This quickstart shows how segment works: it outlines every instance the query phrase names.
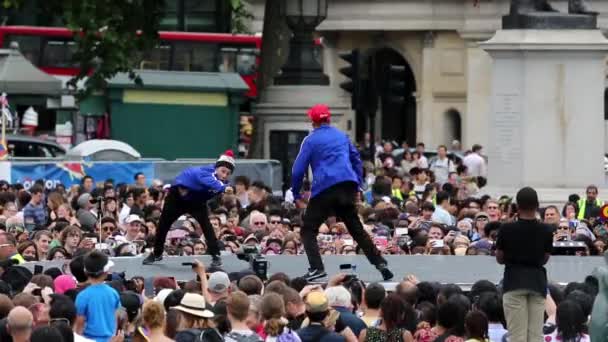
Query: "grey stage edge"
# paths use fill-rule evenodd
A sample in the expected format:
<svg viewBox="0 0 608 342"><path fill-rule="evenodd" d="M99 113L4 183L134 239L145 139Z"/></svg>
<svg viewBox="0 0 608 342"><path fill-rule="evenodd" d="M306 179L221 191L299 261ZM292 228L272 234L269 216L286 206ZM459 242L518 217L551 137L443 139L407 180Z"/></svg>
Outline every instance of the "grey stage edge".
<svg viewBox="0 0 608 342"><path fill-rule="evenodd" d="M395 275L393 281L383 283L387 289L392 290L403 277L409 274L415 275L422 281L434 281L442 283L455 283L466 289L478 280L485 279L497 283L502 279L503 267L497 264L494 257L484 256L387 256L388 265ZM162 261L152 265L142 265L142 257L111 258L115 264L113 272L125 272L128 278L135 276L151 277L162 276L171 276L178 280L190 280L195 277L190 266L181 266L181 263L191 261L194 257L165 257ZM552 256L547 266L548 275L551 282L563 284L575 281L581 282L597 267L605 265L604 258L600 257ZM340 264L351 264L356 265L358 277L366 282L382 282L381 275L367 260L364 256L324 256L324 261L329 277L339 272ZM269 276L278 272L283 272L292 277L302 276L309 269L306 255L290 256L275 255L266 257L269 263ZM248 268L249 264L238 259L233 255L222 257L224 270L229 273L243 270ZM23 265L33 271L34 265L43 265L45 269L52 267L60 267L66 262L56 261L47 262L30 262ZM211 257L205 256L195 257L208 265Z"/></svg>

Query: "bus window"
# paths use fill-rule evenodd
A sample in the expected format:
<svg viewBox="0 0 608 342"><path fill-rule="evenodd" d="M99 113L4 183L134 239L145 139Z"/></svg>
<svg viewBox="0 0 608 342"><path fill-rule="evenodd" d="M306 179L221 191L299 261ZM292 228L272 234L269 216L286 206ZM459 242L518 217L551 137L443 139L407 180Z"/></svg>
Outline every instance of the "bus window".
<svg viewBox="0 0 608 342"><path fill-rule="evenodd" d="M3 48L9 48L11 42L17 42L19 45L19 49L23 56L27 58L33 65L39 66L40 62L40 55L41 37L32 36L24 35L7 35L4 37Z"/></svg>
<svg viewBox="0 0 608 342"><path fill-rule="evenodd" d="M236 60L238 49L230 47L225 47L220 50L218 64L218 68L219 72L233 73L236 72Z"/></svg>
<svg viewBox="0 0 608 342"><path fill-rule="evenodd" d="M140 61L139 69L158 70L169 70L171 46L167 43L163 42L159 46L155 48L150 51L145 52L141 62Z"/></svg>
<svg viewBox="0 0 608 342"><path fill-rule="evenodd" d="M217 50L217 45L212 43L186 42L174 42L174 61L172 70L183 71L208 72L214 72L216 71L214 63Z"/></svg>
<svg viewBox="0 0 608 342"><path fill-rule="evenodd" d="M254 49L240 49L236 57L236 68L238 73L243 76L252 75L256 72L256 53Z"/></svg>
<svg viewBox="0 0 608 342"><path fill-rule="evenodd" d="M60 40L55 39L51 40L47 40L43 50L43 54L41 66L46 67L51 67L72 68L76 67L72 60L73 55L75 52L76 47L74 41L64 40Z"/></svg>

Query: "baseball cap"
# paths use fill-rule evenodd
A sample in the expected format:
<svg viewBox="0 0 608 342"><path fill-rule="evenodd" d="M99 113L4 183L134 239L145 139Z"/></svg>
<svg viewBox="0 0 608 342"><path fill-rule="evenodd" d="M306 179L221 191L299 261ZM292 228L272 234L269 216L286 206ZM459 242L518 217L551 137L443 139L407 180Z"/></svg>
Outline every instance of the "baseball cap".
<svg viewBox="0 0 608 342"><path fill-rule="evenodd" d="M143 224L144 223L143 220L138 216L140 215L132 214L128 216L125 221L128 224L132 224L130 223L138 222Z"/></svg>
<svg viewBox="0 0 608 342"><path fill-rule="evenodd" d="M329 308L328 301L327 297L324 292L318 291L313 291L306 296L305 304L306 306L306 311L311 313L315 313L326 312Z"/></svg>
<svg viewBox="0 0 608 342"><path fill-rule="evenodd" d="M328 106L324 104L316 104L310 108L307 113L309 118L312 122L317 123L325 121L329 121L329 120L331 116L330 110Z"/></svg>
<svg viewBox="0 0 608 342"><path fill-rule="evenodd" d="M135 317L140 308L143 303L141 301L141 297L134 292L130 291L126 291L120 294L120 298L121 306L125 308L125 309L131 316Z"/></svg>
<svg viewBox="0 0 608 342"><path fill-rule="evenodd" d="M217 293L222 293L226 291L230 285L230 280L228 275L224 272L217 271L211 274L208 280L208 290Z"/></svg>
<svg viewBox="0 0 608 342"><path fill-rule="evenodd" d="M485 217L487 219L489 218L488 214L484 212L480 212L475 215L475 219L477 219L481 217Z"/></svg>

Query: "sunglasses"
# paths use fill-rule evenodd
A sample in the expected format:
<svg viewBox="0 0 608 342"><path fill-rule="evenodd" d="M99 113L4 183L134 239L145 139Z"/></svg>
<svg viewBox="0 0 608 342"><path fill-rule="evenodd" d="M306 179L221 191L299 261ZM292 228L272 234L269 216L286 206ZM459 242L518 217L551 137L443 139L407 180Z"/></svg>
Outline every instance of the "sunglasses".
<svg viewBox="0 0 608 342"><path fill-rule="evenodd" d="M569 226L559 226L559 230L569 230Z"/></svg>
<svg viewBox="0 0 608 342"><path fill-rule="evenodd" d="M49 325L50 325L63 322L64 323L69 326L70 326L70 323L68 319L66 318L53 318L49 320Z"/></svg>
<svg viewBox="0 0 608 342"><path fill-rule="evenodd" d="M268 223L275 224L279 224L282 222L280 221L271 221Z"/></svg>
<svg viewBox="0 0 608 342"><path fill-rule="evenodd" d="M261 226L267 224L264 222L254 222L253 224L257 226Z"/></svg>
<svg viewBox="0 0 608 342"><path fill-rule="evenodd" d="M109 225L111 226L102 226L102 229L105 231L110 231L110 232L116 229L114 228L116 227Z"/></svg>

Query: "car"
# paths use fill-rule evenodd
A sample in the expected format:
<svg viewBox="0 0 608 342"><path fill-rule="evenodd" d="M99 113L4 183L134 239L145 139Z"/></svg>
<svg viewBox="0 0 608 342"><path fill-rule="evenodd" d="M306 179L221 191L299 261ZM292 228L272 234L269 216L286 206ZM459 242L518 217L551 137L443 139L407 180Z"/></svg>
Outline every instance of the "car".
<svg viewBox="0 0 608 342"><path fill-rule="evenodd" d="M93 139L81 143L66 152L66 159L71 160L80 160L84 159L92 161L135 161L141 159L141 154L128 144L117 140Z"/></svg>
<svg viewBox="0 0 608 342"><path fill-rule="evenodd" d="M12 135L8 134L6 138L8 152L11 159L25 158L40 159L59 159L65 157L66 150L60 145L52 141L24 135Z"/></svg>

